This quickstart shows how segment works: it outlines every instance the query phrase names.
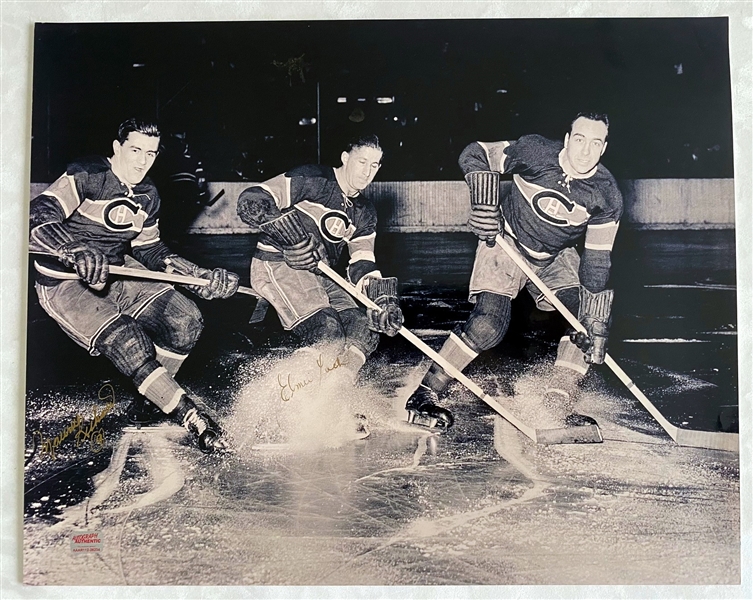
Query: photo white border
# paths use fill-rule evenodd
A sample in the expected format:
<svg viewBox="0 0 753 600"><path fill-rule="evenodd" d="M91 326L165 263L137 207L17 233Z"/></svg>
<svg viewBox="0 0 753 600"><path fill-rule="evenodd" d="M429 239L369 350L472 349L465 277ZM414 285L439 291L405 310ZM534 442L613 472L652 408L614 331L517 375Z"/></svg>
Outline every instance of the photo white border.
<svg viewBox="0 0 753 600"><path fill-rule="evenodd" d="M0 457L0 595L4 598L226 598L614 598L753 598L751 583L752 548L751 461L753 454L751 443L753 399L753 253L753 137L753 3L749 0L680 2L548 1L526 2L342 1L246 2L218 0L197 1L85 1L73 2L0 0L0 197L0 334ZM22 543L23 429L24 425L28 194L30 158L33 23L38 22L101 22L389 19L667 17L709 17L729 16L730 31L736 210L739 391L741 430L741 586L441 586L409 587L395 586L349 588L327 587L171 587L34 587L21 585Z"/></svg>

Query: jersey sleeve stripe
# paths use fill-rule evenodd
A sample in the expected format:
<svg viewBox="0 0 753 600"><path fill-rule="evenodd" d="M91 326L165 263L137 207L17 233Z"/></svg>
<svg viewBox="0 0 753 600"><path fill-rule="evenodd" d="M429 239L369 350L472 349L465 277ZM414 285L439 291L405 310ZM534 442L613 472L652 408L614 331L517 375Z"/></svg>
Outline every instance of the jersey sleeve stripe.
<svg viewBox="0 0 753 600"><path fill-rule="evenodd" d="M351 264L361 260L375 262L375 256L374 252L363 250L358 250L360 251L353 252L349 261L349 264Z"/></svg>
<svg viewBox="0 0 753 600"><path fill-rule="evenodd" d="M359 244L366 241L370 243L374 241L376 236L376 232L369 233L370 234L353 238L348 242L351 246L354 244Z"/></svg>
<svg viewBox="0 0 753 600"><path fill-rule="evenodd" d="M588 225L586 233L585 247L594 250L602 250L611 251L620 224L616 222L609 222L611 223Z"/></svg>
<svg viewBox="0 0 753 600"><path fill-rule="evenodd" d="M493 168L492 162L489 149L486 143L480 141L476 143L478 143L480 147L484 150L485 156L486 154L487 163Z"/></svg>
<svg viewBox="0 0 753 600"><path fill-rule="evenodd" d="M158 224L157 222L154 226L146 227L131 241L131 247L140 247L152 244L158 242L160 239L160 234Z"/></svg>
<svg viewBox="0 0 753 600"><path fill-rule="evenodd" d="M279 253L280 251L279 249L271 245L263 243L264 242L258 242L257 244L257 248L264 251L269 252Z"/></svg>

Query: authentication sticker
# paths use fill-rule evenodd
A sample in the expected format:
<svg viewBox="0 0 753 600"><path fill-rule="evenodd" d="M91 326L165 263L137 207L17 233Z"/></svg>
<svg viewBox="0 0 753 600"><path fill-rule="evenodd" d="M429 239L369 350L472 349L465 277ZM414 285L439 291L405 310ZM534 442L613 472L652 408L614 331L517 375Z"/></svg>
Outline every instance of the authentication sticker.
<svg viewBox="0 0 753 600"><path fill-rule="evenodd" d="M73 553L88 552L102 552L102 541L97 532L92 532L84 531L82 532L77 532L71 536L71 550Z"/></svg>

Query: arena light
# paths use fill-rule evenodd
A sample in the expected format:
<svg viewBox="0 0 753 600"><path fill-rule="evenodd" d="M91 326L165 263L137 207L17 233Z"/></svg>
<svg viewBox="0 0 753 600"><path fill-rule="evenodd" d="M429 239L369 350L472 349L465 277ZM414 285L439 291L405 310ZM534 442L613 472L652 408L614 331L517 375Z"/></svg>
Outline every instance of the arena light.
<svg viewBox="0 0 753 600"><path fill-rule="evenodd" d="M357 101L360 102L366 102L366 98L358 98Z"/></svg>
<svg viewBox="0 0 753 600"><path fill-rule="evenodd" d="M310 118L301 118L298 123L301 126L305 126L312 125L316 124L317 120L314 116Z"/></svg>
<svg viewBox="0 0 753 600"><path fill-rule="evenodd" d="M394 97L377 97L375 101L379 104L387 104L394 103Z"/></svg>
<svg viewBox="0 0 753 600"><path fill-rule="evenodd" d="M337 103L347 103L347 97L338 97L337 99Z"/></svg>

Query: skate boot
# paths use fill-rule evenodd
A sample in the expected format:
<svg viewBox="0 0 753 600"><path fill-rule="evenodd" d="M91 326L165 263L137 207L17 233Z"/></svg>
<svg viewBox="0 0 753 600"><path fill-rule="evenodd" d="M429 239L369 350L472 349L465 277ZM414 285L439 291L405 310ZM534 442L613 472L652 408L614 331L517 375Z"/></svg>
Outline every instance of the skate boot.
<svg viewBox="0 0 753 600"><path fill-rule="evenodd" d="M215 421L204 411L200 410L190 398L183 396L175 410L171 414L175 421L182 425L191 433L196 437L198 446L203 453L210 454L216 450L224 450L228 448L227 444L222 438L222 431Z"/></svg>
<svg viewBox="0 0 753 600"><path fill-rule="evenodd" d="M126 414L128 422L138 428L143 426L154 425L167 419L168 415L163 412L160 408L144 397L139 395L126 407Z"/></svg>
<svg viewBox="0 0 753 600"><path fill-rule="evenodd" d="M407 413L407 423L434 430L435 429L444 431L450 428L454 421L452 414L447 410L441 407L437 406L438 398L437 394L426 385L420 384L407 401L405 406Z"/></svg>

